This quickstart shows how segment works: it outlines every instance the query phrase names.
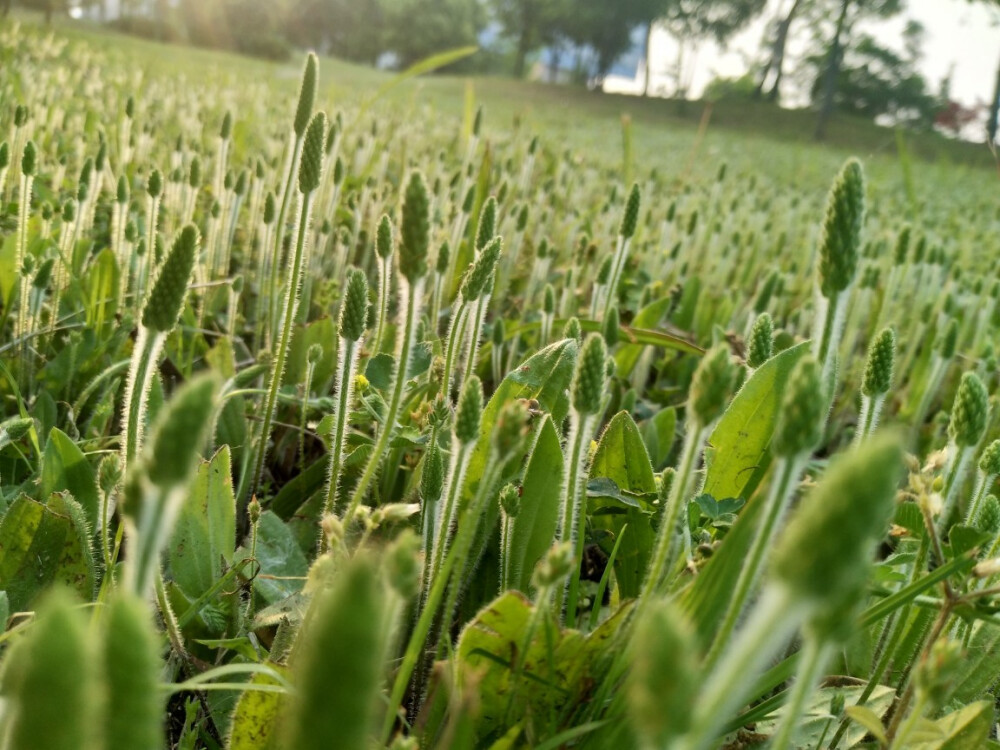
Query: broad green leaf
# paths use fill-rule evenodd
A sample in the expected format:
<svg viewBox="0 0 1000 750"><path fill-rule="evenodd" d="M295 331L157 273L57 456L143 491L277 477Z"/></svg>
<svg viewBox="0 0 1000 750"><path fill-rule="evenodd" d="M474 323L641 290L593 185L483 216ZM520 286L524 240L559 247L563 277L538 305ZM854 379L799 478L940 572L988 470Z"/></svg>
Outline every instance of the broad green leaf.
<svg viewBox="0 0 1000 750"><path fill-rule="evenodd" d="M885 728L880 718L870 707L864 706L853 705L846 708L846 714L852 721L859 725L862 731L870 734L880 742L886 745L886 739Z"/></svg>
<svg viewBox="0 0 1000 750"><path fill-rule="evenodd" d="M639 425L641 433L655 471L662 468L667 460L675 440L677 416L676 408L669 407L659 411L651 418L643 422Z"/></svg>
<svg viewBox="0 0 1000 750"><path fill-rule="evenodd" d="M169 565L174 580L188 596L198 597L207 592L233 563L236 537L236 506L231 475L230 450L224 445L209 462L202 461L179 513L168 552Z"/></svg>
<svg viewBox="0 0 1000 750"><path fill-rule="evenodd" d="M694 626L699 641L705 648L711 643L718 626L724 616L733 591L750 548L757 523L757 518L763 502L749 502L727 534L718 550L713 554L693 581L681 594L681 604Z"/></svg>
<svg viewBox="0 0 1000 750"><path fill-rule="evenodd" d="M457 677L461 689L475 689L480 708L476 726L477 739L497 738L519 721L526 720L534 736L548 736L558 727L560 713L573 708L585 696L588 686L600 683L608 668L611 656L619 645L615 637L630 608L624 607L588 636L576 630L560 629L548 617L538 623L530 642L526 641L533 609L529 600L518 592L508 591L484 608L464 630L456 649ZM520 671L513 660L523 654Z"/></svg>
<svg viewBox="0 0 1000 750"><path fill-rule="evenodd" d="M90 536L81 506L65 494L52 494L45 506L24 495L19 496L10 507L0 523L0 578L7 593L10 609L15 612L29 609L38 594L55 583L62 583L78 592L88 602L93 595L94 577L94 562L89 540Z"/></svg>
<svg viewBox="0 0 1000 750"><path fill-rule="evenodd" d="M322 355L316 364L313 376L313 388L316 388L332 377L337 360L336 354L337 328L334 320L328 316L295 328L289 351L288 359L283 381L287 385L298 385L303 382L306 373L308 349L313 344L319 344L322 348Z"/></svg>
<svg viewBox="0 0 1000 750"><path fill-rule="evenodd" d="M308 563L293 534L283 521L271 511L265 511L261 516L258 526L255 553L256 560L259 565L259 572L253 583L255 592L268 604L273 604L301 590L308 572ZM239 549L235 557L237 561L249 558L252 552L248 543Z"/></svg>
<svg viewBox="0 0 1000 750"><path fill-rule="evenodd" d="M328 459L324 458L311 464L302 472L295 475L292 479L285 483L270 503L270 510L284 520L289 520L326 482L329 464Z"/></svg>
<svg viewBox="0 0 1000 750"><path fill-rule="evenodd" d="M813 691L802 716L798 720L792 735L791 748L811 748L826 747L820 742L823 737L828 741L836 732L841 719L830 714L831 701L838 695L843 696L847 711L855 723L849 724L841 747L855 747L869 732L877 737L880 729L884 732L879 718L892 704L896 693L893 689L880 685L875 687L865 706L859 707L855 705L864 688L860 686L838 687L823 687ZM756 723L756 731L761 734L773 734L784 711L780 709L772 718Z"/></svg>
<svg viewBox="0 0 1000 750"><path fill-rule="evenodd" d="M620 412L611 420L600 439L590 467L590 479L605 478L614 482L620 489L635 493L651 494L656 492L655 479L645 445L635 423L627 412ZM594 528L611 532L611 536L604 536L601 544L608 555L625 525L629 525L629 531L618 552L614 570L623 597L630 598L638 595L655 543L655 535L650 522L650 514L643 509L627 507L625 514L594 514L601 506L600 501L587 503Z"/></svg>
<svg viewBox="0 0 1000 750"><path fill-rule="evenodd" d="M966 706L933 722L933 731L928 731L928 735L938 735L925 741L910 741L907 746L913 750L965 750L984 747L989 736L994 716L993 701L980 701Z"/></svg>
<svg viewBox="0 0 1000 750"><path fill-rule="evenodd" d="M577 344L575 340L567 339L549 345L507 375L488 402L483 412L479 437L472 452L462 494L463 506L471 501L483 476L500 412L505 404L518 399L535 400L541 410L549 412L557 432L568 412L569 404L567 393L575 366ZM499 518L499 505L491 502L484 513L468 565L473 567L489 547ZM501 481L512 478L520 468L524 455L514 457L502 473ZM494 586L486 597L470 603L475 609L480 606L497 591ZM530 443L524 447L525 454L530 447Z"/></svg>
<svg viewBox="0 0 1000 750"><path fill-rule="evenodd" d="M248 689L242 691L232 717L227 746L228 750L268 750L275 747L277 722L285 699L280 693ZM258 673L249 682L249 686L262 685L272 686L280 684L276 678L270 675ZM284 674L286 669L280 665L272 663L268 665Z"/></svg>
<svg viewBox="0 0 1000 750"><path fill-rule="evenodd" d="M113 320L117 309L117 301L119 285L119 270L116 258L110 248L106 248L91 260L83 279L83 287L85 298L86 324L90 327L99 329Z"/></svg>
<svg viewBox="0 0 1000 750"><path fill-rule="evenodd" d="M513 521L510 542L510 557L506 563L512 567L512 587L525 593L529 590L532 573L537 562L553 544L560 512L559 501L563 478L563 456L559 438L550 416L545 416L527 466L521 488L520 509Z"/></svg>
<svg viewBox="0 0 1000 750"><path fill-rule="evenodd" d="M672 302L671 297L665 297L651 303L640 310L630 324L631 328L644 329L656 329ZM623 377L627 377L635 366L643 350L643 344L635 343L629 343L623 341L614 356L618 374Z"/></svg>
<svg viewBox="0 0 1000 750"><path fill-rule="evenodd" d="M748 499L765 474L770 462L769 446L780 405L790 373L799 360L809 352L810 343L804 342L773 357L754 372L730 404L710 436L705 453L706 475L703 491L717 498L741 498Z"/></svg>
<svg viewBox="0 0 1000 750"><path fill-rule="evenodd" d="M975 631L965 650L960 675L956 678L954 688L954 698L963 703L968 703L981 697L996 683L1000 674L1000 627L986 622L974 622L969 624Z"/></svg>
<svg viewBox="0 0 1000 750"><path fill-rule="evenodd" d="M68 491L83 509L89 528L95 531L98 527L100 500L94 470L78 446L63 432L57 428L52 428L47 439L42 461L39 493L41 497L48 497L54 493Z"/></svg>

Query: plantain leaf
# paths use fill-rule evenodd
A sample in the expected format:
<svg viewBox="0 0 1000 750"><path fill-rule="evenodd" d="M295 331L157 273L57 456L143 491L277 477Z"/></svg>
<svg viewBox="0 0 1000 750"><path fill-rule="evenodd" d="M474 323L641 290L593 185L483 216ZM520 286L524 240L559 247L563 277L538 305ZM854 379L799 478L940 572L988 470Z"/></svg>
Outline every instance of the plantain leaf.
<svg viewBox="0 0 1000 750"><path fill-rule="evenodd" d="M625 606L589 635L574 630L560 629L548 617L539 622L528 643L528 624L534 614L531 602L519 592L508 591L485 607L462 632L456 651L458 685L463 691L474 690L479 702L476 734L481 744L499 739L511 727L524 719L528 736L551 736L561 713L576 706L590 686L600 683L619 644L615 637L630 608ZM524 654L520 666L512 660L519 654Z"/></svg>
<svg viewBox="0 0 1000 750"><path fill-rule="evenodd" d="M227 745L228 750L269 750L275 747L277 721L285 700L280 693L248 689L242 691L233 714ZM249 682L249 686L274 686L280 684L274 676L257 672ZM271 663L268 665L283 675L287 670L279 664Z"/></svg>
<svg viewBox="0 0 1000 750"><path fill-rule="evenodd" d="M803 342L773 357L753 373L730 404L710 436L705 453L706 477L703 492L718 498L749 498L765 474L770 462L769 446L781 401L790 373L799 360L809 352L810 343Z"/></svg>
<svg viewBox="0 0 1000 750"><path fill-rule="evenodd" d="M609 555L625 525L629 525L629 533L623 540L614 564L615 576L623 597L630 598L638 595L655 542L655 534L650 521L650 512L645 508L626 505L624 513L594 513L605 507L606 502L599 498L591 498L588 503L591 523L594 528L611 532L600 536L602 549ZM621 490L638 494L651 494L656 492L655 479L649 457L638 428L629 414L623 411L614 416L602 435L591 463L589 476L591 480L602 478L610 480Z"/></svg>
<svg viewBox="0 0 1000 750"><path fill-rule="evenodd" d="M24 495L19 496L10 507L0 523L0 578L7 593L10 610L16 612L29 609L39 594L54 583L62 583L76 590L88 602L93 595L94 577L94 561L89 541L90 535L81 506L66 494L53 494L44 505Z"/></svg>
<svg viewBox="0 0 1000 750"><path fill-rule="evenodd" d="M82 508L90 529L96 529L99 512L100 502L94 470L78 446L63 432L57 428L51 428L43 455L40 476L40 497L48 497L54 493L68 491Z"/></svg>
<svg viewBox="0 0 1000 750"><path fill-rule="evenodd" d="M209 462L202 461L179 513L168 553L170 569L177 584L188 596L196 598L207 592L233 563L236 535L235 510L236 506L231 474L230 448L224 445Z"/></svg>
<svg viewBox="0 0 1000 750"><path fill-rule="evenodd" d="M512 587L523 592L528 592L532 573L538 561L552 545L556 532L560 510L559 503L564 471L563 458L559 437L550 417L546 415L540 428L525 473L521 488L520 509L512 524L510 540L510 555L507 562L512 572Z"/></svg>

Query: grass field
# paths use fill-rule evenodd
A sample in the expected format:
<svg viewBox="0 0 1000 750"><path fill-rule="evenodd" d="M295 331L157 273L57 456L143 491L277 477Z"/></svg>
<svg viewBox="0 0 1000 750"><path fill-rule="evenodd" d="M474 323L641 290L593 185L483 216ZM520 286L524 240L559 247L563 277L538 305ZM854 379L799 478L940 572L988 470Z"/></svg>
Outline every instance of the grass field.
<svg viewBox="0 0 1000 750"><path fill-rule="evenodd" d="M732 103L704 105L631 99L502 79L398 76L311 56L288 66L137 40L76 23L44 30L31 15L0 24L0 747L18 750L568 748L994 748L1000 666L1000 409L997 165L986 148L838 119L828 145L811 142L811 115Z"/></svg>

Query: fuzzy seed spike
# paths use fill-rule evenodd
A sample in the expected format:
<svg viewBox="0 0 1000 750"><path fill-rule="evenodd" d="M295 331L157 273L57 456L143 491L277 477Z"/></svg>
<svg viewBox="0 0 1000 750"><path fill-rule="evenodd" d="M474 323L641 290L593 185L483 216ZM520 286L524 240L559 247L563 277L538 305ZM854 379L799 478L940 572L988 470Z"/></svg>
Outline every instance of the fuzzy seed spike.
<svg viewBox="0 0 1000 750"><path fill-rule="evenodd" d="M150 197L157 198L162 195L163 187L163 179L162 174L159 169L153 169L150 173L147 182L147 192Z"/></svg>
<svg viewBox="0 0 1000 750"><path fill-rule="evenodd" d="M890 390L893 377L895 353L895 335L892 329L886 328L880 332L869 349L862 386L862 392L865 396L872 397L886 394Z"/></svg>
<svg viewBox="0 0 1000 750"><path fill-rule="evenodd" d="M958 446L962 448L976 446L982 438L986 428L989 411L989 395L985 386L979 376L972 372L965 372L962 377L953 403L949 428L949 434Z"/></svg>
<svg viewBox="0 0 1000 750"><path fill-rule="evenodd" d="M361 270L352 267L347 271L346 288L341 307L339 325L339 333L345 339L356 342L364 335L368 312L368 289L367 278Z"/></svg>
<svg viewBox="0 0 1000 750"><path fill-rule="evenodd" d="M402 219L400 231L399 266L400 272L411 284L426 275L430 228L429 199L426 183L422 173L415 171L411 175L407 183L402 211Z"/></svg>
<svg viewBox="0 0 1000 750"><path fill-rule="evenodd" d="M979 467L982 472L988 476L993 475L1000 475L1000 440L994 440L982 452L979 462Z"/></svg>
<svg viewBox="0 0 1000 750"><path fill-rule="evenodd" d="M772 576L799 597L816 602L840 602L863 586L870 566L873 546L886 532L893 511L896 487L903 468L901 447L895 436L877 435L867 442L863 451L853 451L835 458L817 486L804 499L774 550L771 563Z"/></svg>
<svg viewBox="0 0 1000 750"><path fill-rule="evenodd" d="M5 713L9 717L6 736L9 747L37 750L60 750L95 747L96 712L92 710L92 698L95 687L92 683L93 661L87 642L84 624L69 595L60 589L49 595L38 608L38 615L27 635L6 658L2 692L11 705Z"/></svg>
<svg viewBox="0 0 1000 750"><path fill-rule="evenodd" d="M192 224L188 224L178 233L170 252L162 264L159 274L146 302L142 315L142 323L145 327L158 332L167 333L172 330L181 313L193 269L199 242L198 229Z"/></svg>
<svg viewBox="0 0 1000 750"><path fill-rule="evenodd" d="M163 487L170 487L182 484L193 469L212 420L218 386L217 379L210 375L204 375L186 384L170 399L157 421L146 451L145 464L147 475L154 484Z"/></svg>
<svg viewBox="0 0 1000 750"><path fill-rule="evenodd" d="M600 411L607 380L606 364L607 356L607 346L603 337L598 334L590 334L585 341L579 354L571 388L571 398L573 407L582 415L593 415Z"/></svg>
<svg viewBox="0 0 1000 750"><path fill-rule="evenodd" d="M422 501L425 505L437 503L441 498L443 490L445 475L445 466L441 450L436 442L432 442L427 450L424 460L421 477L419 492Z"/></svg>
<svg viewBox="0 0 1000 750"><path fill-rule="evenodd" d="M828 300L848 288L854 279L857 269L865 207L865 190L864 175L860 163L855 159L849 159L835 180L828 197L826 213L821 230L820 245L820 290Z"/></svg>
<svg viewBox="0 0 1000 750"><path fill-rule="evenodd" d="M462 286L462 297L467 301L478 299L489 290L490 282L503 248L503 240L499 237L495 237L480 253L478 257L474 260L465 276Z"/></svg>
<svg viewBox="0 0 1000 750"><path fill-rule="evenodd" d="M377 254L380 258L385 259L389 258L392 254L394 243L392 223L388 215L383 215L380 220L377 228L376 249Z"/></svg>
<svg viewBox="0 0 1000 750"><path fill-rule="evenodd" d="M478 438L483 407L483 395L482 384L477 376L472 376L464 385L457 405L454 426L455 437L463 444L468 444L473 442Z"/></svg>
<svg viewBox="0 0 1000 750"><path fill-rule="evenodd" d="M640 190L638 184L633 184L628 197L619 232L620 236L626 239L631 239L634 235L636 231L638 222L640 207Z"/></svg>
<svg viewBox="0 0 1000 750"><path fill-rule="evenodd" d="M304 140L299 168L298 179L299 193L308 194L313 192L319 187L322 173L324 151L323 147L326 127L326 116L324 112L319 112L314 115L307 128Z"/></svg>
<svg viewBox="0 0 1000 750"><path fill-rule="evenodd" d="M288 736L282 746L299 750L326 750L333 747L343 750L364 750L369 747L373 718L379 704L382 671L384 591L374 568L367 560L352 560L337 574L332 588L316 597L302 634L294 679L297 687L285 726Z"/></svg>
<svg viewBox="0 0 1000 750"><path fill-rule="evenodd" d="M771 316L767 313L762 313L756 319L749 335L747 359L747 365L752 368L758 368L771 358L773 351L773 322Z"/></svg>
<svg viewBox="0 0 1000 750"><path fill-rule="evenodd" d="M476 250L481 252L496 234L497 214L498 205L495 197L490 196L484 204L480 214L477 231L476 242Z"/></svg>
<svg viewBox="0 0 1000 750"><path fill-rule="evenodd" d="M318 87L318 68L319 64L318 57L311 51L307 56L305 61L301 80L299 96L293 126L296 137L302 138L311 120Z"/></svg>
<svg viewBox="0 0 1000 750"><path fill-rule="evenodd" d="M25 145L22 152L21 169L22 175L34 177L37 171L37 148L33 140L29 140Z"/></svg>
<svg viewBox="0 0 1000 750"><path fill-rule="evenodd" d="M142 600L120 591L109 606L105 629L102 658L107 688L107 705L104 715L105 750L155 750L160 747L163 730L162 721L164 707L158 683L162 665L158 653L159 642L146 606Z"/></svg>

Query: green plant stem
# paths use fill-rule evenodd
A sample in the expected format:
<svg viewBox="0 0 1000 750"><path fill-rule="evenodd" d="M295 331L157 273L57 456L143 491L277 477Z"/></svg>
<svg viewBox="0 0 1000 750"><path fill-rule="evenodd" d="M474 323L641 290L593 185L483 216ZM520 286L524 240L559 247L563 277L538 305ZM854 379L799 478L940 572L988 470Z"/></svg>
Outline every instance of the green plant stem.
<svg viewBox="0 0 1000 750"><path fill-rule="evenodd" d="M601 290L601 320L606 315L609 308L615 303L622 272L626 263L631 241L622 236L618 235L611 275L606 288Z"/></svg>
<svg viewBox="0 0 1000 750"><path fill-rule="evenodd" d="M305 467L305 438L307 426L310 396L312 388L312 384L315 368L314 362L307 362L306 372L303 384L303 397L300 412L300 427L298 439L298 443L299 471L303 471ZM230 338L232 338L232 333L230 332Z"/></svg>
<svg viewBox="0 0 1000 750"><path fill-rule="evenodd" d="M786 750L791 744L793 732L800 723L807 701L819 680L830 656L831 646L819 640L814 636L809 635L805 638L799 661L797 675L784 709L784 713L777 730L771 741L770 750Z"/></svg>
<svg viewBox="0 0 1000 750"><path fill-rule="evenodd" d="M123 415L121 467L123 476L138 454L141 447L145 423L145 415L151 383L166 340L166 334L150 330L140 325L127 379Z"/></svg>
<svg viewBox="0 0 1000 750"><path fill-rule="evenodd" d="M716 634L705 663L707 669L713 668L717 663L722 651L728 642L746 606L748 600L758 582L761 571L770 551L781 520L785 515L793 493L804 467L804 456L780 457L776 466L775 477L765 501L764 514L748 555L742 566L725 616Z"/></svg>
<svg viewBox="0 0 1000 750"><path fill-rule="evenodd" d="M576 620L576 611L579 589L580 564L583 551L583 533L582 524L585 517L588 447L595 416L582 413L573 408L570 417L570 429L567 441L569 449L565 463L565 478L563 484L562 510L559 535L560 541L570 543L574 551L574 568L560 596L558 610L563 621L572 627Z"/></svg>
<svg viewBox="0 0 1000 750"><path fill-rule="evenodd" d="M448 548L454 522L458 512L459 500L474 444L464 444L453 437L450 463L443 495L443 504L436 514L427 572L427 590L433 586L441 570Z"/></svg>
<svg viewBox="0 0 1000 750"><path fill-rule="evenodd" d="M676 563L679 551L676 542L676 533L678 522L682 517L683 506L693 479L694 469L699 455L709 432L709 428L693 425L686 434L677 475L674 479L657 535L657 543L640 598L640 608L643 602L650 601L662 585L664 576L671 571Z"/></svg>
<svg viewBox="0 0 1000 750"><path fill-rule="evenodd" d="M969 526L973 526L978 515L983 501L987 494L987 490L992 484L996 478L996 475L988 475L979 470L975 488L973 494L969 503L965 518L965 524Z"/></svg>
<svg viewBox="0 0 1000 750"><path fill-rule="evenodd" d="M351 503L344 516L345 525L349 523L368 491L386 452L400 408L405 387L417 321L419 317L423 283L422 277L412 284L402 276L400 282L401 307L405 308L403 323L397 334L396 369L392 391L384 422L364 470L353 493Z"/></svg>
<svg viewBox="0 0 1000 750"><path fill-rule="evenodd" d="M378 282L379 308L376 332L373 343L373 348L376 353L381 351L385 326L389 312L389 299L391 292L391 266L392 260L391 255L386 258L379 258L378 266L379 274Z"/></svg>
<svg viewBox="0 0 1000 750"><path fill-rule="evenodd" d="M274 227L274 246L272 255L271 274L268 297L270 305L270 320L268 328L268 341L272 340L274 328L278 325L276 308L279 270L282 266L283 249L287 215L298 169L303 141L301 136L295 135L287 171L285 177L281 203ZM291 285L291 279L287 282Z"/></svg>
<svg viewBox="0 0 1000 750"><path fill-rule="evenodd" d="M469 309L468 303L461 297L457 308L453 314L449 328L445 355L445 359L440 392L450 404L451 402L451 381L457 355L458 343L462 338Z"/></svg>
<svg viewBox="0 0 1000 750"><path fill-rule="evenodd" d="M487 292L476 301L476 307L472 326L468 330L465 367L463 378L463 382L469 380L475 373L480 340L485 316L488 307L490 296ZM492 287L492 279L487 285Z"/></svg>
<svg viewBox="0 0 1000 750"><path fill-rule="evenodd" d="M714 746L729 716L747 699L760 672L774 654L784 645L808 614L809 608L803 601L797 601L785 588L768 588L764 592L743 629L725 652L717 667L710 673L696 702L690 732L675 745L675 750L705 750Z"/></svg>
<svg viewBox="0 0 1000 750"><path fill-rule="evenodd" d="M820 316L817 320L816 334L814 338L814 354L822 367L822 383L829 383L834 370L839 340L842 334L845 303L849 294L849 290L845 290L836 294L832 299L828 299L820 294L821 306ZM828 402L833 394L828 395Z"/></svg>
<svg viewBox="0 0 1000 750"><path fill-rule="evenodd" d="M474 516L466 515L459 520L465 527L456 533L453 545L458 565L442 576L448 580L447 598L441 612L438 651L439 656L443 655L446 646L450 646L449 629L457 604L459 596L467 581L463 574L470 570L470 556L483 513L489 500L495 496L494 489L505 462L493 454L489 459L471 505L480 511Z"/></svg>
<svg viewBox="0 0 1000 750"><path fill-rule="evenodd" d="M354 375L361 343L340 337L339 342L340 366L337 372L335 384L336 400L336 411L334 415L334 426L331 438L330 461L324 510L327 514L334 513L339 500L339 485L344 456L344 446L349 419L354 383Z"/></svg>
<svg viewBox="0 0 1000 750"><path fill-rule="evenodd" d="M878 394L872 397L862 394L862 408L859 417L857 430L854 439L854 446L858 447L871 437L877 427L885 399L885 394Z"/></svg>
<svg viewBox="0 0 1000 750"><path fill-rule="evenodd" d="M279 391L289 350L295 316L298 304L302 273L306 252L306 241L313 197L315 193L301 194L298 226L292 264L286 285L286 294L278 348L275 353L269 386L262 416L262 422L256 449L256 458L254 462L254 471L250 485L251 496L257 492L263 473L265 459Z"/></svg>
<svg viewBox="0 0 1000 750"><path fill-rule="evenodd" d="M489 495L485 491L485 482L482 482L473 502L466 509L454 543L445 558L440 574L430 590L419 617L408 642L400 667L393 682L389 700L389 710L387 710L380 735L380 745L388 744L396 716L395 708L401 705L412 675L423 652L439 606L445 593L448 581L463 549L467 551L470 547L478 527L478 523L467 523L463 521L480 519Z"/></svg>
<svg viewBox="0 0 1000 750"><path fill-rule="evenodd" d="M947 529L947 525L957 502L958 493L964 484L965 475L974 456L975 447L959 447L953 443L952 447L956 450L948 466L945 479L945 494L942 509L936 526L938 535L942 536Z"/></svg>

